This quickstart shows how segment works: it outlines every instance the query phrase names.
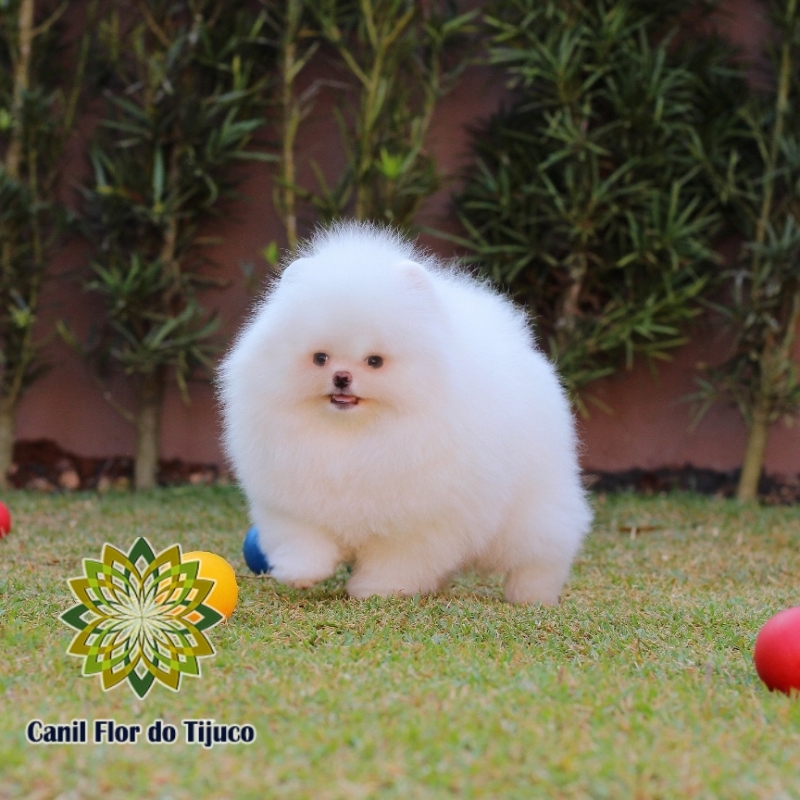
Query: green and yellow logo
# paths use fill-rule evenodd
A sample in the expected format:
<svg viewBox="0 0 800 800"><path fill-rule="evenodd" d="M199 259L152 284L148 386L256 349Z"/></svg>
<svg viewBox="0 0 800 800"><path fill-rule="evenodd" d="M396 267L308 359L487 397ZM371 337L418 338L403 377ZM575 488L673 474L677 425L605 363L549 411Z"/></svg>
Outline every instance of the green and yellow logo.
<svg viewBox="0 0 800 800"><path fill-rule="evenodd" d="M107 691L126 681L140 699L146 696L156 681L177 692L183 675L200 677L200 658L215 655L215 650L205 633L224 618L219 612L204 603L214 586L214 581L198 577L199 562L195 561L182 562L180 545L174 545L156 554L145 538L138 538L127 554L109 544L104 544L101 560L83 559L84 575L67 581L78 603L62 614L60 619L77 632L67 650L67 654L83 659L83 676L100 675L103 690Z"/></svg>

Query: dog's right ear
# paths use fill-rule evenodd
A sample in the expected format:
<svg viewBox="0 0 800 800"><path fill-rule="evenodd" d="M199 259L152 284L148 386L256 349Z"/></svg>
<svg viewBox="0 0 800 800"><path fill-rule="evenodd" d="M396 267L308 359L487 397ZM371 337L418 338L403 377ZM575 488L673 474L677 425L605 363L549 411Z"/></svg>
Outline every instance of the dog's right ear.
<svg viewBox="0 0 800 800"><path fill-rule="evenodd" d="M279 279L280 283L284 285L294 282L299 278L312 262L312 260L308 258L298 258L287 266L282 272Z"/></svg>

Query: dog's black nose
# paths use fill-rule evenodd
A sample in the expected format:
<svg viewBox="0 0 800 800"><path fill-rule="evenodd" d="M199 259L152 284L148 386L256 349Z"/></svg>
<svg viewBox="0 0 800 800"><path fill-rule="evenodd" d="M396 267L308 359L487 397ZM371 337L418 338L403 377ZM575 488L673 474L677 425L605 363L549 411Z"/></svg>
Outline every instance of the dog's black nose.
<svg viewBox="0 0 800 800"><path fill-rule="evenodd" d="M352 381L352 376L349 372L343 371L339 371L334 374L333 379L334 386L339 389L343 389L349 386Z"/></svg>

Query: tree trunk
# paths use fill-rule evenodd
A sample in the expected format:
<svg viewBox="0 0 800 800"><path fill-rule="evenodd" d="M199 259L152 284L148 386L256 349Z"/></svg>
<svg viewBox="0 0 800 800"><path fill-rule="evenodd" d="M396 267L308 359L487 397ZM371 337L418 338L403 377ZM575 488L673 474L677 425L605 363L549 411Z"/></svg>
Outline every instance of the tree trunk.
<svg viewBox="0 0 800 800"><path fill-rule="evenodd" d="M22 119L25 94L29 88L32 47L34 36L34 0L22 0L18 13L18 58L13 64L13 86L12 117L17 123L11 130L11 136L5 156L5 169L13 181L19 180L21 163L23 155Z"/></svg>
<svg viewBox="0 0 800 800"><path fill-rule="evenodd" d="M767 345L759 357L760 384L748 437L741 475L737 489L737 499L741 501L752 501L757 499L758 485L763 466L767 436L770 429L767 398L776 388L770 385L770 376L776 373L769 368L770 361L775 362L774 342L767 339ZM789 97L793 73L791 37L787 35L782 42L775 107L775 114L768 153L765 154L763 189L761 208L756 226L756 244L764 245L773 212L775 184L784 133L785 120L789 105ZM797 9L797 0L789 0L786 9L786 21L794 21ZM750 267L751 276L757 275L760 268L758 251ZM754 279L752 293L756 291L757 283Z"/></svg>
<svg viewBox="0 0 800 800"><path fill-rule="evenodd" d="M747 442L741 474L737 490L737 500L745 502L756 500L758 495L758 486L763 466L768 432L770 427L765 413L758 411L754 416L753 421L749 429Z"/></svg>
<svg viewBox="0 0 800 800"><path fill-rule="evenodd" d="M16 404L7 398L3 398L0 402L0 490L6 490L8 486L8 472L12 462L14 438L16 415Z"/></svg>
<svg viewBox="0 0 800 800"><path fill-rule="evenodd" d="M294 37L298 35L299 19L299 6L290 0L287 9L287 25L283 42L282 95L281 103L283 116L282 147L282 210L289 249L293 255L297 247L296 181L294 154L295 140L300 121L301 114L294 99L294 80L296 63L296 47Z"/></svg>
<svg viewBox="0 0 800 800"><path fill-rule="evenodd" d="M139 490L156 488L160 437L160 426L164 389L164 381L163 370L158 370L144 375L139 395L136 423L136 452L134 468L135 476L135 488Z"/></svg>

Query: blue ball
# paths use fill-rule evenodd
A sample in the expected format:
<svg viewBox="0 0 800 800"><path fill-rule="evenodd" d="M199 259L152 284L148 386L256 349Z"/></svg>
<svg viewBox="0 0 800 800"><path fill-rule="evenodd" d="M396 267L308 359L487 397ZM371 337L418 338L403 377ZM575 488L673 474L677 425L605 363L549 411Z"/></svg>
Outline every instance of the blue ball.
<svg viewBox="0 0 800 800"><path fill-rule="evenodd" d="M243 546L243 555L246 563L250 570L256 574L268 574L271 570L271 566L266 556L261 549L258 540L258 529L254 526L247 531Z"/></svg>

